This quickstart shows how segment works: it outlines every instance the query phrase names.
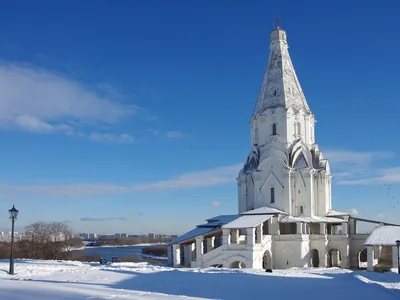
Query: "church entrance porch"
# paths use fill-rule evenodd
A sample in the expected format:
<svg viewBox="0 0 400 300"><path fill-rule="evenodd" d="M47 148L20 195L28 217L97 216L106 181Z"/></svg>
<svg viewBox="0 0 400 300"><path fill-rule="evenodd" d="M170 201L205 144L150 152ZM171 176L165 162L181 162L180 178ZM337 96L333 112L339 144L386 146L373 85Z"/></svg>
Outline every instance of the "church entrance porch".
<svg viewBox="0 0 400 300"><path fill-rule="evenodd" d="M367 248L363 248L358 252L357 259L357 264L359 269L366 269L367 267Z"/></svg>
<svg viewBox="0 0 400 300"><path fill-rule="evenodd" d="M272 269L272 261L270 252L267 249L264 253L263 257L262 266L263 269Z"/></svg>
<svg viewBox="0 0 400 300"><path fill-rule="evenodd" d="M330 249L328 253L328 267L339 267L341 266L342 254L340 250L336 249Z"/></svg>
<svg viewBox="0 0 400 300"><path fill-rule="evenodd" d="M312 249L310 252L310 266L316 268L318 268L320 264L319 259L319 251L316 249Z"/></svg>

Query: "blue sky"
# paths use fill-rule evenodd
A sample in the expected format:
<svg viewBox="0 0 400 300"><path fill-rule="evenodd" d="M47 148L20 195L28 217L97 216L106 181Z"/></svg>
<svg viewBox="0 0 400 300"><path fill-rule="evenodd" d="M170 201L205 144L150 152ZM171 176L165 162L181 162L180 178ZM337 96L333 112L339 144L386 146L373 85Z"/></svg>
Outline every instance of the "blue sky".
<svg viewBox="0 0 400 300"><path fill-rule="evenodd" d="M398 81L400 39L397 12L400 6L397 1L382 1L373 6L362 1L335 1L328 5L317 1L276 1L164 1L91 1L45 2L15 1L4 3L0 12L0 212L0 228L9 229L8 210L14 203L20 211L19 228L38 220L67 221L77 231L145 233L154 232L180 233L214 215L237 213L236 176L250 149L248 120L254 107L268 57L268 41L277 10L281 17L281 25L287 31L291 57L310 107L317 119L316 138L324 154L330 161L333 174L333 204L335 209L357 212L362 216L390 220L398 219L400 207L392 207L400 198L400 162L397 118L400 107Z"/></svg>

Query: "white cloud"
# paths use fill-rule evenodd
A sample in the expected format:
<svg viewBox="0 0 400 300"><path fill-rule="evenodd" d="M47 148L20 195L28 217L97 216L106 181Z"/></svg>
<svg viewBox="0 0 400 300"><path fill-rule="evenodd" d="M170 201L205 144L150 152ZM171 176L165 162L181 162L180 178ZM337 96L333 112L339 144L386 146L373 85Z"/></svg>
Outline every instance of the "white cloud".
<svg viewBox="0 0 400 300"><path fill-rule="evenodd" d="M128 134L118 134L104 133L100 133L94 132L89 135L89 139L94 141L103 142L109 142L128 143L134 143L136 139L132 136Z"/></svg>
<svg viewBox="0 0 400 300"><path fill-rule="evenodd" d="M216 201L212 202L211 201L211 205L214 207L218 207L222 204L220 202Z"/></svg>
<svg viewBox="0 0 400 300"><path fill-rule="evenodd" d="M356 165L363 166L368 166L375 160L384 159L388 159L394 157L396 153L383 151L371 152L360 152L356 151L338 150L328 150L324 152L324 156L332 163L343 163Z"/></svg>
<svg viewBox="0 0 400 300"><path fill-rule="evenodd" d="M133 185L133 190L165 189L189 188L193 188L209 186L215 186L235 181L235 179L239 172L243 164L236 164L231 166L220 167L213 169L206 170L187 173L172 178L167 180L162 180L143 184L139 184Z"/></svg>
<svg viewBox="0 0 400 300"><path fill-rule="evenodd" d="M333 180L338 179L339 180L334 182L339 185L353 185L370 184L392 182L400 182L400 177L399 172L396 172L396 168L388 169L377 169L376 164L393 158L397 154L387 151L379 151L363 152L343 150L328 150L324 152L324 157L330 160L332 171Z"/></svg>
<svg viewBox="0 0 400 300"><path fill-rule="evenodd" d="M354 216L361 214L356 210L358 209L353 208L349 210L349 213Z"/></svg>
<svg viewBox="0 0 400 300"><path fill-rule="evenodd" d="M179 139L186 138L187 136L187 135L179 131L167 131L164 135L165 138L170 139Z"/></svg>
<svg viewBox="0 0 400 300"><path fill-rule="evenodd" d="M142 191L167 190L174 189L197 188L222 185L228 183L234 183L242 164L237 164L205 170L186 173L169 179L145 183L136 183L128 185L123 185L103 183L63 184L65 185L30 185L24 186L18 185L0 184L0 189L6 195L5 199L16 196L21 195L25 196L34 194L39 195L55 197L89 198L96 196L102 196L112 194L127 194Z"/></svg>
<svg viewBox="0 0 400 300"><path fill-rule="evenodd" d="M146 114L145 110L133 105L124 105L118 102L120 96L113 87L107 85L93 86L87 86L59 74L43 69L12 64L2 64L0 68L0 128L16 129L39 133L63 132L71 134L81 126L94 126L102 124L110 125L121 119L137 114Z"/></svg>
<svg viewBox="0 0 400 300"><path fill-rule="evenodd" d="M368 185L375 184L396 183L400 183L400 167L392 167L394 168L389 168L379 169L374 172L376 175L363 178L355 179L343 180L338 182L339 185Z"/></svg>

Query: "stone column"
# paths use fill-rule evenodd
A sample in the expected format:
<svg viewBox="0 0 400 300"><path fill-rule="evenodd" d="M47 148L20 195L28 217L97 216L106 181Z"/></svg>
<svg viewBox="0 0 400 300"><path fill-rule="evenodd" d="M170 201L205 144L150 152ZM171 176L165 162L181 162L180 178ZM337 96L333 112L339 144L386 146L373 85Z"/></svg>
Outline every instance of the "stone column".
<svg viewBox="0 0 400 300"><path fill-rule="evenodd" d="M197 244L193 243L192 244L191 243L189 247L190 249L191 254L190 258L191 256L191 261L196 261L196 245Z"/></svg>
<svg viewBox="0 0 400 300"><path fill-rule="evenodd" d="M181 265L189 265L190 267L191 261L191 250L189 246L191 245L187 244L185 245L183 245L183 262L181 262Z"/></svg>
<svg viewBox="0 0 400 300"><path fill-rule="evenodd" d="M392 249L392 258L393 264L392 268L397 269L398 269L398 262L399 256L397 246L393 246Z"/></svg>
<svg viewBox="0 0 400 300"><path fill-rule="evenodd" d="M233 244L238 244L239 242L239 231L238 229L235 229L231 230L232 245Z"/></svg>
<svg viewBox="0 0 400 300"><path fill-rule="evenodd" d="M246 182L244 177L239 177L237 178L238 194L238 209L239 213L245 212L247 210L246 188Z"/></svg>
<svg viewBox="0 0 400 300"><path fill-rule="evenodd" d="M257 234L257 238L256 243L260 243L262 242L263 230L263 223L259 225L256 228Z"/></svg>
<svg viewBox="0 0 400 300"><path fill-rule="evenodd" d="M172 246L168 246L167 251L168 249L168 264L169 266L173 266L173 251Z"/></svg>
<svg viewBox="0 0 400 300"><path fill-rule="evenodd" d="M349 220L349 234L356 234L356 223L357 221L355 219L351 218Z"/></svg>
<svg viewBox="0 0 400 300"><path fill-rule="evenodd" d="M321 235L325 235L326 233L326 223L320 223L320 233Z"/></svg>
<svg viewBox="0 0 400 300"><path fill-rule="evenodd" d="M278 235L280 234L280 230L279 225L278 218L274 217L272 218L271 219L271 235Z"/></svg>
<svg viewBox="0 0 400 300"><path fill-rule="evenodd" d="M286 169L283 169L284 179L284 185L288 187L284 189L284 192L283 199L288 199L288 201L284 201L283 204L283 210L289 213L289 214L293 214L292 193L292 177L294 173L292 170L288 169L284 168ZM280 234L278 233L272 233L275 234ZM277 200L276 198L275 203Z"/></svg>
<svg viewBox="0 0 400 300"><path fill-rule="evenodd" d="M342 234L347 235L348 233L348 223L344 222L342 224Z"/></svg>
<svg viewBox="0 0 400 300"><path fill-rule="evenodd" d="M173 266L176 267L180 265L180 245L178 244L174 244L172 245L173 251L172 250L173 262Z"/></svg>
<svg viewBox="0 0 400 300"><path fill-rule="evenodd" d="M255 228L248 228L246 229L247 235L247 244L251 246L254 246L255 242Z"/></svg>
<svg viewBox="0 0 400 300"><path fill-rule="evenodd" d="M319 253L319 267L324 268L328 266L327 264L327 260L328 256L325 250L322 252L321 250Z"/></svg>
<svg viewBox="0 0 400 300"><path fill-rule="evenodd" d="M374 251L373 246L367 246L367 270L370 271L374 271Z"/></svg>
<svg viewBox="0 0 400 300"><path fill-rule="evenodd" d="M215 236L214 236L207 238L207 252L212 251L214 247Z"/></svg>
<svg viewBox="0 0 400 300"><path fill-rule="evenodd" d="M202 235L195 238L196 242L196 257L197 267L201 267L202 263L203 247L204 235L203 237Z"/></svg>
<svg viewBox="0 0 400 300"><path fill-rule="evenodd" d="M230 231L232 230L228 229L223 229L222 241L222 245L229 245L231 241L230 240Z"/></svg>
<svg viewBox="0 0 400 300"><path fill-rule="evenodd" d="M265 205L265 203L262 203L262 199L260 199L261 185L261 172L255 172L253 173L254 187L254 207L255 209Z"/></svg>
<svg viewBox="0 0 400 300"><path fill-rule="evenodd" d="M302 223L300 222L298 223L296 223L297 231L296 233L298 234L302 234L303 233L302 228Z"/></svg>

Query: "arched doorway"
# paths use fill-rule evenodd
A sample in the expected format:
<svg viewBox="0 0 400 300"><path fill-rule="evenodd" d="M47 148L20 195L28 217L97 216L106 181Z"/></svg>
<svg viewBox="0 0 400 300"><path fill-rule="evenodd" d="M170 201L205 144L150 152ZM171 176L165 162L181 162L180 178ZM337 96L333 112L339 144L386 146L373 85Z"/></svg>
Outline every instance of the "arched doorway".
<svg viewBox="0 0 400 300"><path fill-rule="evenodd" d="M231 263L231 268L246 268L246 267L245 263L244 263L240 261L235 261Z"/></svg>
<svg viewBox="0 0 400 300"><path fill-rule="evenodd" d="M341 250L333 248L335 249L330 249L328 253L328 267L340 267L341 265L342 255Z"/></svg>
<svg viewBox="0 0 400 300"><path fill-rule="evenodd" d="M262 264L263 269L272 269L272 264L271 255L269 251L267 249L264 253L263 257Z"/></svg>
<svg viewBox="0 0 400 300"><path fill-rule="evenodd" d="M364 248L359 251L357 256L358 262L358 268L362 269L366 269L367 267L367 248Z"/></svg>
<svg viewBox="0 0 400 300"><path fill-rule="evenodd" d="M312 249L310 252L310 266L316 268L318 268L320 263L319 260L319 251L316 249Z"/></svg>

